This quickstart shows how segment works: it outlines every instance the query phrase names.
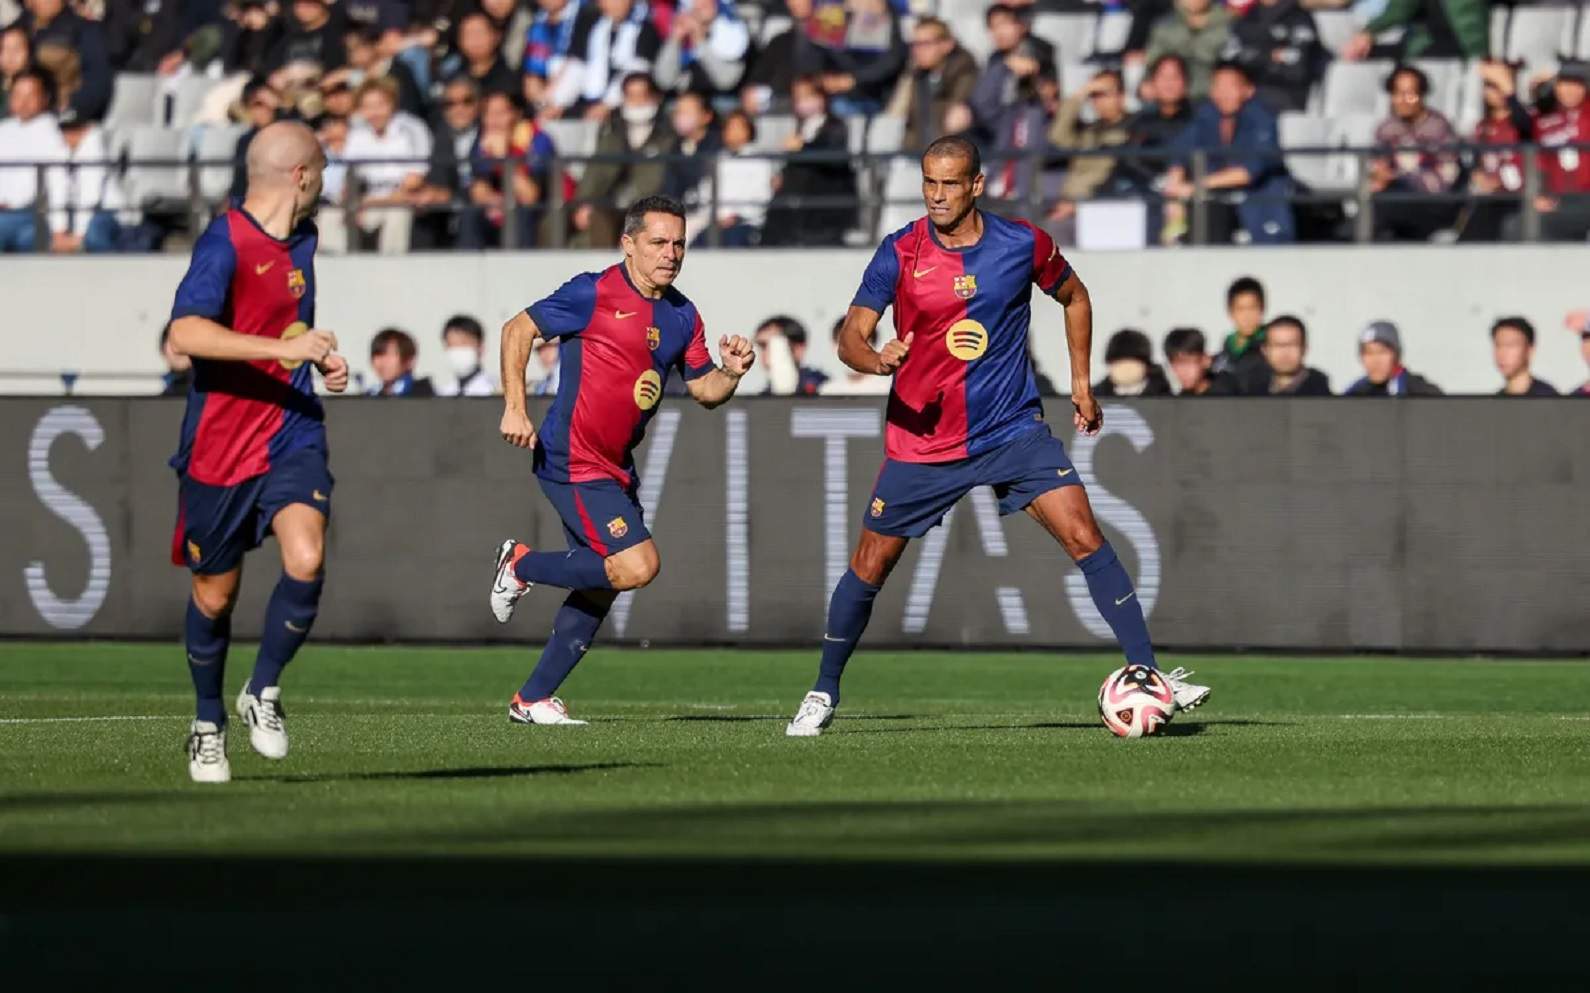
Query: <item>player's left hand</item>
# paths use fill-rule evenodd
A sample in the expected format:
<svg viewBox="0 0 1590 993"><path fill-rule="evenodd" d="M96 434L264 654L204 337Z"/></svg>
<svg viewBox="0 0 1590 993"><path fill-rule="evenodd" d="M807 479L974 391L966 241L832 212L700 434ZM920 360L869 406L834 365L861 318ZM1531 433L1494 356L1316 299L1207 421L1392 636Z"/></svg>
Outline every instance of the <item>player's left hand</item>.
<svg viewBox="0 0 1590 993"><path fill-rule="evenodd" d="M1078 431L1088 436L1097 435L1102 427L1103 417L1101 409L1090 391L1081 391L1073 394L1074 424Z"/></svg>
<svg viewBox="0 0 1590 993"><path fill-rule="evenodd" d="M742 377L751 367L754 362L754 351L750 340L738 335L720 337L719 348L724 370L737 378Z"/></svg>
<svg viewBox="0 0 1590 993"><path fill-rule="evenodd" d="M323 362L316 364L323 377L327 389L334 393L341 393L345 391L349 383L349 364L344 357L335 353L328 355Z"/></svg>

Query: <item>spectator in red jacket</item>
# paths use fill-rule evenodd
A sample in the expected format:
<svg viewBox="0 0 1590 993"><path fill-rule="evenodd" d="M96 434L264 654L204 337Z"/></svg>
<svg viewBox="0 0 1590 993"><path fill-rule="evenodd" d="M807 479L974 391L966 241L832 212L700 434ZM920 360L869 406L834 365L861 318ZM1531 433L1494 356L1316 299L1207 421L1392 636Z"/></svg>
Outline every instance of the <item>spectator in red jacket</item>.
<svg viewBox="0 0 1590 993"><path fill-rule="evenodd" d="M1590 102L1586 99L1590 86L1590 63L1569 62L1562 65L1554 79L1552 107L1532 112L1529 140L1543 147L1537 160L1541 175L1542 194L1536 199L1535 206L1541 213L1541 234L1546 240L1584 241L1590 233L1590 148L1582 147L1590 144ZM1498 72L1493 79L1513 105L1517 104L1513 81Z"/></svg>
<svg viewBox="0 0 1590 993"><path fill-rule="evenodd" d="M1494 241L1501 237L1504 224L1517 223L1509 220L1519 213L1516 198L1523 188L1523 162L1521 152L1515 147L1500 147L1493 151L1481 152L1476 158L1470 177L1470 192L1478 196L1503 198L1473 202L1466 210L1459 227L1462 241ZM1533 129L1530 117L1524 108L1508 95L1516 84L1516 67L1500 61L1486 61L1479 65L1478 71L1483 83L1484 116L1476 125L1473 141L1480 146L1518 146Z"/></svg>

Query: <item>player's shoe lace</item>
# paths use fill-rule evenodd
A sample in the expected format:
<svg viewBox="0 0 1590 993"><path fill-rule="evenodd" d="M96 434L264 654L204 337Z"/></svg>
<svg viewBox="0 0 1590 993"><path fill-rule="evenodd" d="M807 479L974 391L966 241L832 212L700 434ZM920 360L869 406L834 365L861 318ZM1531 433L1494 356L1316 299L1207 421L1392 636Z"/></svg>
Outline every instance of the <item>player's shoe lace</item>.
<svg viewBox="0 0 1590 993"><path fill-rule="evenodd" d="M255 706L255 719L260 726L274 733L281 733L284 729L284 722L287 716L284 708L280 701L266 698L262 696Z"/></svg>
<svg viewBox="0 0 1590 993"><path fill-rule="evenodd" d="M1209 687L1191 683L1189 677L1194 676L1195 672L1179 666L1169 672L1162 674L1171 687L1177 710L1192 710L1206 702L1211 692Z"/></svg>
<svg viewBox="0 0 1590 993"><path fill-rule="evenodd" d="M1195 675L1195 671L1178 666L1168 673L1165 673L1165 678L1173 683L1185 681L1190 677Z"/></svg>
<svg viewBox="0 0 1590 993"><path fill-rule="evenodd" d="M823 701L812 696L808 696L802 703L795 718L795 723L816 723L822 720L824 713L828 708Z"/></svg>
<svg viewBox="0 0 1590 993"><path fill-rule="evenodd" d="M224 739L220 731L204 732L195 730L190 734L187 744L187 748L190 759L206 765L214 765L226 761Z"/></svg>

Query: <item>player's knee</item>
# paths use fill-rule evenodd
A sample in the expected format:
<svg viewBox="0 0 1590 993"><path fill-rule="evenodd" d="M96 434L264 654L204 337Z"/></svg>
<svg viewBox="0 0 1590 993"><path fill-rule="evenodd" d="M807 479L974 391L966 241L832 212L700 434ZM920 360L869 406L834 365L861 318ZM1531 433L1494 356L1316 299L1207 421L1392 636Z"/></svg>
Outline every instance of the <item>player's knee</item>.
<svg viewBox="0 0 1590 993"><path fill-rule="evenodd" d="M863 543L853 555L850 566L858 578L871 585L882 585L892 569L899 555L886 545Z"/></svg>
<svg viewBox="0 0 1590 993"><path fill-rule="evenodd" d="M310 582L320 576L324 561L323 542L306 540L282 547L283 569L293 579L303 582Z"/></svg>
<svg viewBox="0 0 1590 993"><path fill-rule="evenodd" d="M643 588L655 580L660 571L660 559L653 548L636 549L636 554L622 554L608 558L608 574L615 590L623 591Z"/></svg>
<svg viewBox="0 0 1590 993"><path fill-rule="evenodd" d="M237 584L211 577L196 577L192 589L192 598L199 611L207 617L213 619L229 615L235 604L237 593Z"/></svg>
<svg viewBox="0 0 1590 993"><path fill-rule="evenodd" d="M1059 536L1061 543L1073 560L1079 560L1097 551L1104 544L1104 539L1096 524L1092 520L1082 519L1067 522L1062 528Z"/></svg>

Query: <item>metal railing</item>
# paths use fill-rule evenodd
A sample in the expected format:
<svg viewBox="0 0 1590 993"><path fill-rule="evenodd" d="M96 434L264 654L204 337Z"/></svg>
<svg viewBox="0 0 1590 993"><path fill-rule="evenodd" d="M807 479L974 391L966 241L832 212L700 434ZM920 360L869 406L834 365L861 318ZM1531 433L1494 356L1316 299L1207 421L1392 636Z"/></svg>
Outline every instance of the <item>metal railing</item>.
<svg viewBox="0 0 1590 993"><path fill-rule="evenodd" d="M1433 193L1374 190L1370 163L1411 149L1329 146L1195 151L1181 161L1162 148L1119 147L1068 151L1047 147L986 156L984 173L991 177L1010 171L1021 177L1019 187L998 199L1000 208L1041 222L1059 200L1045 180L1059 172L1070 158L1110 158L1118 177L1130 165L1139 177L1153 176L1174 164L1183 164L1194 190L1187 204L1189 244L1209 244L1212 208L1244 202L1283 202L1295 211L1334 205L1342 210L1346 236L1324 240L1366 243L1375 240L1377 210L1406 203L1448 206L1456 211L1488 204L1517 211L1518 241L1538 241L1542 235L1541 195L1590 200L1590 190L1554 194L1544 189L1539 161L1544 155L1590 154L1590 144L1554 146L1461 144L1418 151L1452 156L1460 167L1460 182L1449 190ZM814 247L876 242L889 208L918 208L921 201L914 182L902 183L902 169L915 170L915 153L803 152L743 155L782 166L787 188L791 170L849 167L854 192L802 195L785 190L746 200L730 200L721 187L717 157L669 155L647 157L603 155L565 156L529 161L544 195L536 204L518 203L513 182L502 182L502 245L517 246L524 242L519 224L533 217L548 237L534 240L536 247L564 247L569 239L572 214L583 202L617 210L625 204L567 199L563 177L595 165L614 164L665 170L692 163L704 177L690 206L711 219L736 206L788 210L794 218L821 209L847 213L849 237ZM174 187L121 208L165 216L196 233L226 200L206 193L203 170L232 170L233 161L191 157L70 163L6 163L0 169L31 168L36 171L36 196L32 205L38 250L47 252L49 213L66 208L48 202L50 171L105 168L124 181L142 169L183 171L182 195L174 195ZM1251 153L1277 165L1323 156L1345 177L1342 182L1269 193L1217 191L1206 186L1213 154L1228 159ZM1516 190L1487 194L1472 192L1465 181L1482 157L1510 157L1519 170L1521 182ZM382 159L347 163L347 193L343 201L350 252L359 250L353 221L364 201L357 171L365 165L410 164L420 173L429 167L424 159ZM1169 202L1152 182L1107 184L1093 200L1138 200L1160 207ZM419 214L456 214L475 207L456 192L449 203L412 207ZM523 157L490 161L506 176L527 163ZM710 222L703 233L707 245L721 244L720 226Z"/></svg>

